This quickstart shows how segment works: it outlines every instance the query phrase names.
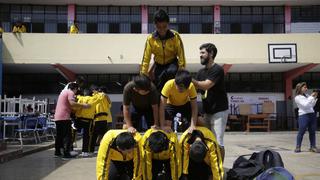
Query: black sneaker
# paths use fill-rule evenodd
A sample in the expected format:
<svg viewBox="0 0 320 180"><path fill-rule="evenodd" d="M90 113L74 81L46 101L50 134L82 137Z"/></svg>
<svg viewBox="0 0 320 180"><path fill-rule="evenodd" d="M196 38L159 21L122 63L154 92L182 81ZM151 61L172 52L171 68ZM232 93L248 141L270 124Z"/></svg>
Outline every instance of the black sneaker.
<svg viewBox="0 0 320 180"><path fill-rule="evenodd" d="M54 155L55 159L56 158L62 157L62 154L58 152L55 152Z"/></svg>
<svg viewBox="0 0 320 180"><path fill-rule="evenodd" d="M295 147L297 148L293 151L296 153L300 153L301 152L301 148L299 147Z"/></svg>
<svg viewBox="0 0 320 180"><path fill-rule="evenodd" d="M318 153L320 153L320 150L316 147L312 147L308 150L311 152Z"/></svg>
<svg viewBox="0 0 320 180"><path fill-rule="evenodd" d="M62 157L63 160L69 160L76 157L77 156L74 156L69 153L68 154L64 154Z"/></svg>

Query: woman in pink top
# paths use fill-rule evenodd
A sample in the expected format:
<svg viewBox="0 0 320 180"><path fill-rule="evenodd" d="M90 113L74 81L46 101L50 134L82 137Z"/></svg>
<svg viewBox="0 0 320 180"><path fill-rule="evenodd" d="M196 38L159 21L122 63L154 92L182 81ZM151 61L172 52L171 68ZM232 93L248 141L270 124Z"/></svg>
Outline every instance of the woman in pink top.
<svg viewBox="0 0 320 180"><path fill-rule="evenodd" d="M58 157L62 156L61 152L61 148L63 148L64 154L63 158L71 158L70 152L71 142L71 121L70 116L72 108L73 107L86 108L91 107L87 104L81 104L76 102L75 99L75 95L78 89L78 84L74 83L70 83L68 86L68 89L62 91L59 96L58 99L55 112L54 118L56 125L56 129L57 133L55 141L55 156Z"/></svg>

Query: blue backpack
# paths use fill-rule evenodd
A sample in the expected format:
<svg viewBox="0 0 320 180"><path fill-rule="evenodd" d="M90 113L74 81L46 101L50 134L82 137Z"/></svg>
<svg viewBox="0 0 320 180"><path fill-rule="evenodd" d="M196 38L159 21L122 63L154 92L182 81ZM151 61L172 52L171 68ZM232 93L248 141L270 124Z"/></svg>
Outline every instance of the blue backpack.
<svg viewBox="0 0 320 180"><path fill-rule="evenodd" d="M294 179L293 175L284 168L282 167L272 167L260 174L256 179L257 180L294 180Z"/></svg>

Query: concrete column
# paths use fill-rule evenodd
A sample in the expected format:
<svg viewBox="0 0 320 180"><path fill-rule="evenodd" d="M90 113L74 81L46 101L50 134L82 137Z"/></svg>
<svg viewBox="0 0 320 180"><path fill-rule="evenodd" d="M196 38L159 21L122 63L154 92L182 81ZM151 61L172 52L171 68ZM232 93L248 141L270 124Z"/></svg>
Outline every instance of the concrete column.
<svg viewBox="0 0 320 180"><path fill-rule="evenodd" d="M221 33L221 25L220 10L220 5L216 5L213 7L214 21L214 33L217 34Z"/></svg>
<svg viewBox="0 0 320 180"><path fill-rule="evenodd" d="M2 96L3 80L2 82L3 72L3 63L2 56L3 58L2 49L2 42L3 44L2 39L0 36L0 95L1 97ZM2 98L0 97L0 99Z"/></svg>
<svg viewBox="0 0 320 180"><path fill-rule="evenodd" d="M285 7L285 33L291 33L291 6L287 5Z"/></svg>
<svg viewBox="0 0 320 180"><path fill-rule="evenodd" d="M70 29L70 26L74 23L75 19L75 4L68 4L68 29Z"/></svg>
<svg viewBox="0 0 320 180"><path fill-rule="evenodd" d="M232 66L232 64L224 64L223 66L224 72L226 75Z"/></svg>
<svg viewBox="0 0 320 180"><path fill-rule="evenodd" d="M146 5L142 5L141 8L141 31L142 29L141 33L144 34L148 34L148 7Z"/></svg>
<svg viewBox="0 0 320 180"><path fill-rule="evenodd" d="M313 63L300 67L293 69L290 70L284 73L285 89L285 100L287 100L290 96L292 99L292 80L297 77L303 74L313 68L317 66L319 64Z"/></svg>

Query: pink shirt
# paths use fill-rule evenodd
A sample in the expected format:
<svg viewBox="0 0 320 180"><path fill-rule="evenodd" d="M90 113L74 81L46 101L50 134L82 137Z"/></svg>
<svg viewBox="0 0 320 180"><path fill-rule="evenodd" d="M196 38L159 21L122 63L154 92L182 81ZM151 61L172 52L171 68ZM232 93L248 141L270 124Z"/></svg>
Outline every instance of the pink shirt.
<svg viewBox="0 0 320 180"><path fill-rule="evenodd" d="M69 100L75 100L75 95L73 91L69 89L65 90L63 90L60 94L58 98L58 99L55 112L54 119L55 121L64 120L70 120L71 108L71 104L70 106Z"/></svg>

